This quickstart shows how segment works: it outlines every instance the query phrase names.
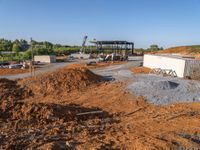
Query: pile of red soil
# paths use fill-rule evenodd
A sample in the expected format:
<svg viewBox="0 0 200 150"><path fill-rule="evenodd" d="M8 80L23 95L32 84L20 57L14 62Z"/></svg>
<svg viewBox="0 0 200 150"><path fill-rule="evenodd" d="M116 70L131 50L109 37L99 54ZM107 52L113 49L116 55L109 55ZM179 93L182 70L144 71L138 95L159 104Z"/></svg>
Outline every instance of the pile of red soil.
<svg viewBox="0 0 200 150"><path fill-rule="evenodd" d="M104 111L100 114L77 115L86 112L90 112L100 110L96 108L87 108L72 104L68 105L50 104L43 104L17 103L10 111L10 116L6 118L9 122L6 121L0 122L1 127L0 132L2 133L0 136L0 149L42 149L46 150L50 146L56 147L55 149L73 149L73 145L76 144L77 145L76 141L83 141L81 142L89 141L90 137L97 139L96 135L97 136L103 134L109 129L111 124L119 122L119 120L116 120L113 115L108 113Z"/></svg>
<svg viewBox="0 0 200 150"><path fill-rule="evenodd" d="M18 94L15 92L19 91L16 89L18 89L17 82L15 81L10 80L2 78L1 80L0 78L0 99L6 99L10 97L12 95L14 95Z"/></svg>
<svg viewBox="0 0 200 150"><path fill-rule="evenodd" d="M20 87L22 86L18 85L17 81L10 80L2 78L1 80L0 78L0 115L10 109L16 102L17 101L21 99L25 99L24 98L30 95L30 91L25 88L26 87Z"/></svg>
<svg viewBox="0 0 200 150"><path fill-rule="evenodd" d="M96 83L98 83L103 80L103 77L100 76L95 74L89 70L85 67L78 65L73 65L73 66L66 68L61 69L54 72L50 73L43 74L34 78L28 78L20 81L20 84L23 85L27 86L28 88L32 90L33 94L40 94L45 96L47 95L51 95L58 94L62 92L70 92L74 90L80 90L84 89L89 85Z"/></svg>

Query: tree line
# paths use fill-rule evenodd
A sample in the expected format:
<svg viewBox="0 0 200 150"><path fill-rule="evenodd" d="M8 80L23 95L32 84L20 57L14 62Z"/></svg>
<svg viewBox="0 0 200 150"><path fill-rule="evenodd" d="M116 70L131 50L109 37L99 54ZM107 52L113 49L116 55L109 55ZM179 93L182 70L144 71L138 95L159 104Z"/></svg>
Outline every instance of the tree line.
<svg viewBox="0 0 200 150"><path fill-rule="evenodd" d="M153 44L151 45L150 46L150 47L145 49L143 48L136 48L135 51L138 52L154 52L162 50L164 50L164 48L162 47L157 46L159 45Z"/></svg>
<svg viewBox="0 0 200 150"><path fill-rule="evenodd" d="M73 46L57 44L50 43L52 42L44 41L40 42L33 40L30 42L27 41L23 39L17 39L13 41L5 39L1 38L3 39L0 39L0 53L1 57L10 57L14 55L14 58L19 59L30 59L31 57L31 53L39 55L68 55L72 53L78 52L80 49L80 47L78 46ZM5 52L9 52L7 53L5 55Z"/></svg>
<svg viewBox="0 0 200 150"><path fill-rule="evenodd" d="M3 58L7 57L8 59L13 58L11 59L24 60L31 59L32 51L34 55L55 55L59 56L64 55L69 55L72 53L74 53L79 52L81 47L79 46L73 46L58 44L54 44L50 42L46 41L39 42L34 40L33 40L30 42L27 41L23 39L17 39L13 41L5 39L1 38L3 39L0 39L0 57L4 57ZM149 47L150 48L145 49L139 48L140 49L135 49L136 52L152 52L162 50L164 49L155 44L154 44ZM89 53L91 53L90 52L89 48L88 51L86 48L86 52ZM4 52L9 52L5 54ZM95 49L95 45L93 48Z"/></svg>

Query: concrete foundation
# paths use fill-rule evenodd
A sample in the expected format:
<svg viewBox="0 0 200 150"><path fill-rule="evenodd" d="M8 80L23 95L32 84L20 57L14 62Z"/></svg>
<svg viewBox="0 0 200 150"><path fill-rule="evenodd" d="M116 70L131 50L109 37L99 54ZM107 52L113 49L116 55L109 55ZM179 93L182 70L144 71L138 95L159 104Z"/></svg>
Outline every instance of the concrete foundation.
<svg viewBox="0 0 200 150"><path fill-rule="evenodd" d="M55 63L56 61L56 56L54 55L37 55L35 56L34 57L34 61L38 61L44 63Z"/></svg>
<svg viewBox="0 0 200 150"><path fill-rule="evenodd" d="M153 69L155 68L166 69L171 69L176 72L177 76L182 78L185 77L190 77L194 72L194 70L200 67L200 61L194 59L181 56L177 55L153 55L148 54L144 55L144 61L143 66L146 67Z"/></svg>

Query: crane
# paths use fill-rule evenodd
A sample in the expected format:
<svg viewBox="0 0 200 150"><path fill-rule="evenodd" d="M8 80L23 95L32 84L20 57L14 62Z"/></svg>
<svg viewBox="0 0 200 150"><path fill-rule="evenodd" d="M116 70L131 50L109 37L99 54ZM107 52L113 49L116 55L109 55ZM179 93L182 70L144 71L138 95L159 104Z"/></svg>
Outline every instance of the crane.
<svg viewBox="0 0 200 150"><path fill-rule="evenodd" d="M80 53L83 53L85 49L85 46L88 36L84 36L83 40L82 47L80 50Z"/></svg>

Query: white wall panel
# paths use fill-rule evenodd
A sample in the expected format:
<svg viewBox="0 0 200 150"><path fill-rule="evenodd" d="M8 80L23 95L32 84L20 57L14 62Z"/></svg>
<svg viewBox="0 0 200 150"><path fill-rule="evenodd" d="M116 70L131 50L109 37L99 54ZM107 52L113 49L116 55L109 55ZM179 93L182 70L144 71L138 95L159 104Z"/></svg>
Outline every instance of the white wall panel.
<svg viewBox="0 0 200 150"><path fill-rule="evenodd" d="M185 62L186 60L178 58L165 56L157 55L151 55L148 54L144 55L144 61L143 65L144 67L153 68L151 69L156 68L167 69L171 69L176 72L177 76L180 77L184 77Z"/></svg>
<svg viewBox="0 0 200 150"><path fill-rule="evenodd" d="M55 63L56 61L56 56L52 55L37 55L35 56L34 57L34 61L39 61L45 63Z"/></svg>

